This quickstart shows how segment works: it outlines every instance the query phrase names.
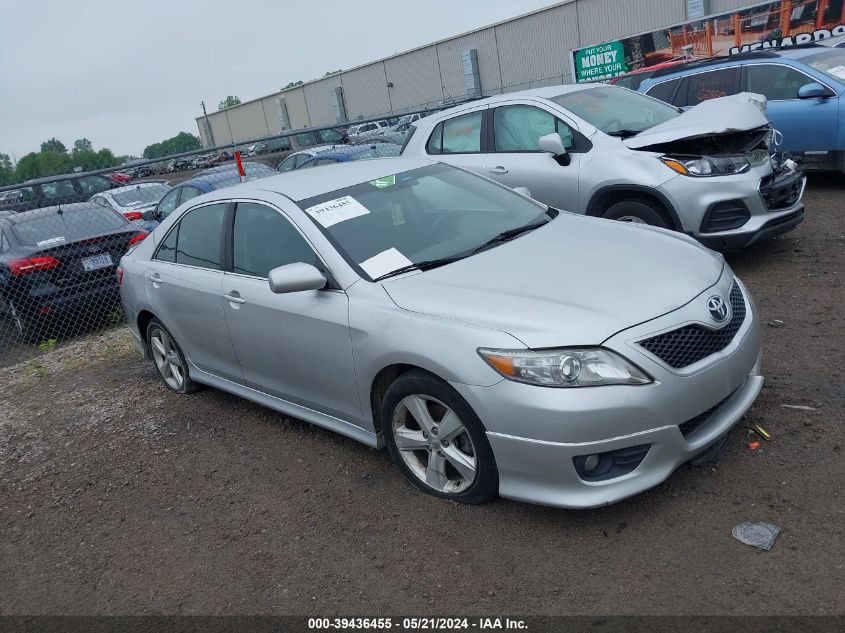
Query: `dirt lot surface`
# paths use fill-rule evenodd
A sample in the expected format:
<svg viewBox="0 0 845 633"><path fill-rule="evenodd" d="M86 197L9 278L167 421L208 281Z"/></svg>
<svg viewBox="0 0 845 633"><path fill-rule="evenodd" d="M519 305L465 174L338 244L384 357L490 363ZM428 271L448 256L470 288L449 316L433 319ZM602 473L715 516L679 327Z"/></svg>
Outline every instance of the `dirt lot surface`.
<svg viewBox="0 0 845 633"><path fill-rule="evenodd" d="M729 256L730 263L752 289L762 313L766 386L736 434L728 455L715 467L682 466L667 482L642 495L610 507L589 511L563 511L500 500L481 507L466 507L421 495L404 482L385 454L210 388L191 396L175 396L161 384L152 365L139 360L122 328L81 339L0 372L0 613L5 614L433 614L825 614L845 612L843 401L845 234L845 187L832 178L815 178L806 195L808 219L798 230L751 253ZM772 551L761 552L731 539L731 527L746 521L770 521L783 529ZM763 423L774 439L750 451L747 425ZM816 410L789 409L783 405L804 405Z"/></svg>

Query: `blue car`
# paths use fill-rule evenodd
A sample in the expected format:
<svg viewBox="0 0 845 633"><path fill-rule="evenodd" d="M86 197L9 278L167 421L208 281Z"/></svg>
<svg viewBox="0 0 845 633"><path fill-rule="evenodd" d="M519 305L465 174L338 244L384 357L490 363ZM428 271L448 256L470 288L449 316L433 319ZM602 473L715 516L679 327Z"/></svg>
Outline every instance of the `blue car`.
<svg viewBox="0 0 845 633"><path fill-rule="evenodd" d="M369 145L357 145L339 148L322 152L298 165L294 169L300 169L357 160L399 156L401 152L401 146L393 143L380 143Z"/></svg>
<svg viewBox="0 0 845 633"><path fill-rule="evenodd" d="M845 170L845 49L812 45L792 48L761 50L692 62L657 71L639 86L638 91L683 108L694 106L705 100L746 91L764 95L767 99L767 114L774 127L783 136L779 149L791 152L794 157L802 159L804 170Z"/></svg>
<svg viewBox="0 0 845 633"><path fill-rule="evenodd" d="M240 183L241 179L235 164L227 164L198 172L192 178L177 185L166 195L159 202L153 211L144 215L144 220L159 222L165 218L180 205L193 198L203 194ZM247 181L279 174L276 170L260 162L244 162L243 166Z"/></svg>

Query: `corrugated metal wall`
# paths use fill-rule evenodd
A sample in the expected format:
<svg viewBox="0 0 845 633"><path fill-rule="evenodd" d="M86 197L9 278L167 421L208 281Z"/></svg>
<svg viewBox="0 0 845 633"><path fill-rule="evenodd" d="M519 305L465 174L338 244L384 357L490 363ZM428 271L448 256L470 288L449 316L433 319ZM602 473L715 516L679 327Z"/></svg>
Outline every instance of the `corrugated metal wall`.
<svg viewBox="0 0 845 633"><path fill-rule="evenodd" d="M334 75L328 78L304 85L303 88L309 114L310 124L314 126L326 125L335 123L335 116L332 106L331 96L330 94L332 89L341 85L341 80L340 75Z"/></svg>
<svg viewBox="0 0 845 633"><path fill-rule="evenodd" d="M377 62L342 74L342 81L347 118L351 120L391 112L390 96L383 63Z"/></svg>
<svg viewBox="0 0 845 633"><path fill-rule="evenodd" d="M259 100L244 104L239 107L228 108L225 112L228 118L228 124L234 138L232 140L235 142L244 141L268 135L268 127L261 101ZM215 132L215 139L218 140Z"/></svg>
<svg viewBox="0 0 845 633"><path fill-rule="evenodd" d="M289 117L292 129L298 129L308 127L312 124L310 120L304 89L300 87L299 88L288 90L283 92L278 95L285 98Z"/></svg>
<svg viewBox="0 0 845 633"><path fill-rule="evenodd" d="M216 143L231 142L232 132L236 141L280 132L275 97L279 94L285 97L292 128L334 124L331 89L342 84L347 115L350 120L430 107L450 98L459 98L466 94L462 62L462 52L472 48L477 50L482 93L487 95L572 81L571 50L657 29L686 21L686 0L571 0L544 10L354 69L243 105L209 115ZM718 14L757 4L761 0L710 0L710 14ZM204 140L201 119L196 121Z"/></svg>
<svg viewBox="0 0 845 633"><path fill-rule="evenodd" d="M576 7L574 2L503 24L495 26L503 86L503 91L508 92L539 86L542 80L550 85L569 82L571 70L569 60L571 49L579 47L578 26Z"/></svg>
<svg viewBox="0 0 845 633"><path fill-rule="evenodd" d="M384 65L388 83L392 83L393 87L389 88L390 92L390 100L394 111L400 112L404 110L432 105L444 100L438 60L435 46L428 47L402 54L384 61Z"/></svg>
<svg viewBox="0 0 845 633"><path fill-rule="evenodd" d="M686 6L684 0L648 0L647 2L626 0L582 0L577 3L579 25L584 45L588 45L635 34L674 24L686 20Z"/></svg>
<svg viewBox="0 0 845 633"><path fill-rule="evenodd" d="M485 95L495 94L500 92L502 84L498 50L494 28L489 28L437 44L437 54L440 66L440 72L446 96L456 96L466 94L462 54L468 49L476 49L481 83Z"/></svg>

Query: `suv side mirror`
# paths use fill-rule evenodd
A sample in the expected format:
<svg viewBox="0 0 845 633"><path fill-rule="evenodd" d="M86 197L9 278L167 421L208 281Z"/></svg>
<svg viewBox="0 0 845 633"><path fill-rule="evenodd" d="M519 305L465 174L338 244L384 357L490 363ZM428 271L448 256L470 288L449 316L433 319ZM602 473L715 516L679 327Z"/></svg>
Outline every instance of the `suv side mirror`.
<svg viewBox="0 0 845 633"><path fill-rule="evenodd" d="M822 84L815 82L811 82L800 87L797 95L798 99L807 99L820 98L826 96L826 89Z"/></svg>
<svg viewBox="0 0 845 633"><path fill-rule="evenodd" d="M543 152L550 153L555 157L566 154L566 150L560 137L557 133L553 133L540 137L538 140L538 149Z"/></svg>
<svg viewBox="0 0 845 633"><path fill-rule="evenodd" d="M278 267L269 272L268 281L272 293L280 294L323 289L327 284L327 278L315 266L299 262Z"/></svg>

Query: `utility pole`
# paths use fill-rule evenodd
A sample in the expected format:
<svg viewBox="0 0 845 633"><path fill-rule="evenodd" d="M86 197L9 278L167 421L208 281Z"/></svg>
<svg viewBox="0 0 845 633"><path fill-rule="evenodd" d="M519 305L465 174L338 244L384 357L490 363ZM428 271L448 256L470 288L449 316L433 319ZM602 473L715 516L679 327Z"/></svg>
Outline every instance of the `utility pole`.
<svg viewBox="0 0 845 633"><path fill-rule="evenodd" d="M204 101L201 101L201 105L205 119L207 132L208 136L209 146L212 147L216 144L215 143L212 130Z"/></svg>

